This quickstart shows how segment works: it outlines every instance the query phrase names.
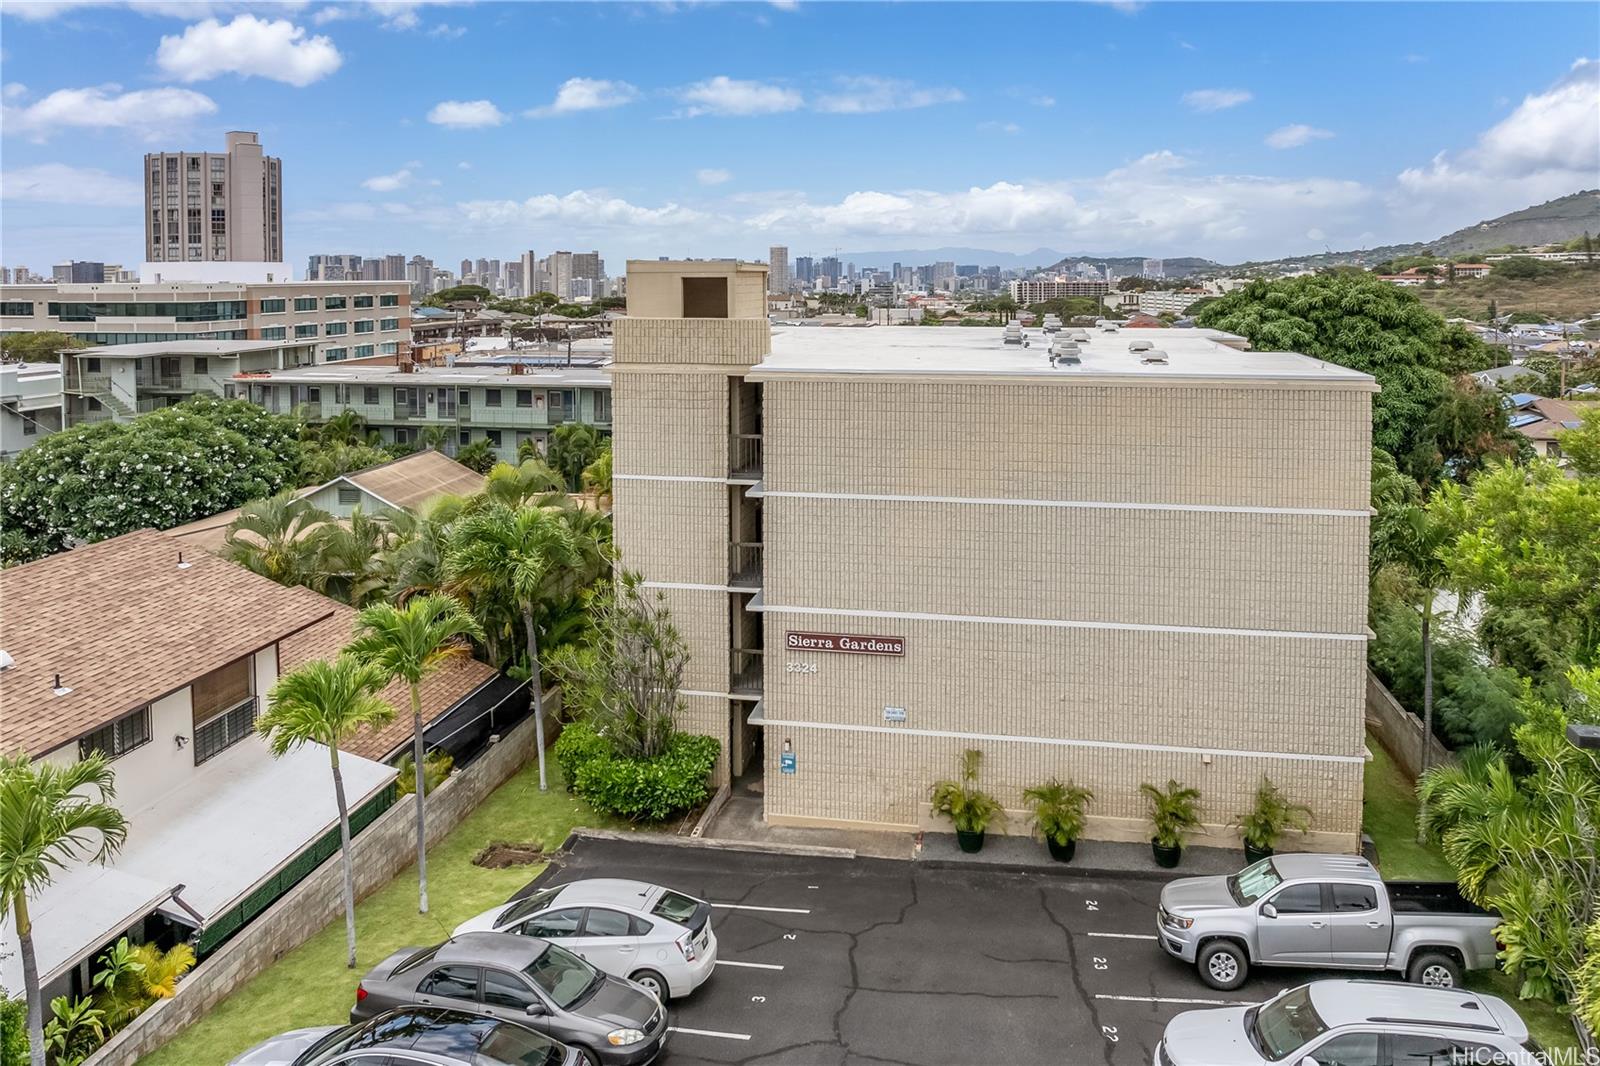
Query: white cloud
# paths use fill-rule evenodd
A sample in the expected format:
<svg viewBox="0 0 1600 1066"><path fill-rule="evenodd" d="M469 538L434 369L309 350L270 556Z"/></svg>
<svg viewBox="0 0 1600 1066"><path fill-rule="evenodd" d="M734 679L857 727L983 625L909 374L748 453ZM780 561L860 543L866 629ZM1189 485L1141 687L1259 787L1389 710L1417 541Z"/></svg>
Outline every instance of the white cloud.
<svg viewBox="0 0 1600 1066"><path fill-rule="evenodd" d="M723 184L731 180L733 176L730 170L719 168L704 168L696 171L696 178L701 185L708 186L715 186Z"/></svg>
<svg viewBox="0 0 1600 1066"><path fill-rule="evenodd" d="M584 190L576 190L564 196L542 194L522 200L483 200L462 202L456 206L467 222L497 228L538 224L560 223L572 226L603 228L671 227L696 225L706 218L702 213L673 203L654 208L638 206L622 199Z"/></svg>
<svg viewBox="0 0 1600 1066"><path fill-rule="evenodd" d="M406 187L412 183L416 175L416 171L422 167L421 161L409 161L394 173L375 176L362 181L363 187L376 192L392 192Z"/></svg>
<svg viewBox="0 0 1600 1066"><path fill-rule="evenodd" d="M1427 165L1401 171L1392 203L1396 210L1439 219L1486 218L1592 186L1600 169L1600 129L1595 102L1600 98L1600 60L1580 59L1546 91L1527 95L1509 115L1482 133L1473 146L1456 154L1441 150Z"/></svg>
<svg viewBox="0 0 1600 1066"><path fill-rule="evenodd" d="M243 13L225 25L213 18L188 26L181 35L162 37L156 56L157 66L167 75L181 81L193 82L230 74L264 77L302 88L337 71L343 58L331 40L324 36L308 37L305 30L284 19L267 20Z"/></svg>
<svg viewBox="0 0 1600 1066"><path fill-rule="evenodd" d="M112 85L58 90L35 102L3 107L3 125L7 133L25 133L41 141L63 129L125 129L151 136L178 128L199 117L216 113L217 105L208 97L193 90L173 88L148 89L122 93L119 86ZM7 100L20 100L26 92L14 92L7 86Z"/></svg>
<svg viewBox="0 0 1600 1066"><path fill-rule="evenodd" d="M1041 94L1029 98L1029 103L1035 106L1047 108L1055 106L1056 100L1054 97L1046 94Z"/></svg>
<svg viewBox="0 0 1600 1066"><path fill-rule="evenodd" d="M686 108L681 113L687 117L706 115L744 116L794 111L805 105L803 95L796 90L749 80L739 80L721 75L692 84L677 91Z"/></svg>
<svg viewBox="0 0 1600 1066"><path fill-rule="evenodd" d="M0 91L0 97L7 101L11 100L18 99L27 95L28 91L26 86L20 83L13 82L11 83L6 83Z"/></svg>
<svg viewBox="0 0 1600 1066"><path fill-rule="evenodd" d="M945 103L958 102L966 98L959 89L944 87L920 87L909 81L875 76L848 76L836 78L837 91L820 96L814 105L817 110L831 113L856 114L920 108Z"/></svg>
<svg viewBox="0 0 1600 1066"><path fill-rule="evenodd" d="M524 112L529 117L548 117L623 106L637 99L639 95L637 88L627 82L579 77L575 77L561 83L553 103Z"/></svg>
<svg viewBox="0 0 1600 1066"><path fill-rule="evenodd" d="M995 120L988 120L978 124L979 131L1000 132L1012 135L1020 133L1022 128L1015 122L1002 122Z"/></svg>
<svg viewBox="0 0 1600 1066"><path fill-rule="evenodd" d="M1331 138L1335 135L1330 131L1303 124L1290 124L1275 130L1265 138L1265 144L1276 149L1286 149L1304 146L1312 141Z"/></svg>
<svg viewBox="0 0 1600 1066"><path fill-rule="evenodd" d="M458 39L467 33L466 27L460 26L455 26L445 23L439 23L427 32L429 36L445 39Z"/></svg>
<svg viewBox="0 0 1600 1066"><path fill-rule="evenodd" d="M1215 88L1209 89L1194 90L1184 94L1182 100L1185 105L1196 111L1203 112L1214 112L1231 108L1253 100L1253 94L1247 90Z"/></svg>
<svg viewBox="0 0 1600 1066"><path fill-rule="evenodd" d="M463 170L469 170L473 169L472 163L468 161L460 161L457 165L458 169Z"/></svg>
<svg viewBox="0 0 1600 1066"><path fill-rule="evenodd" d="M448 127L462 129L498 126L506 122L509 117L488 100L470 101L443 101L429 111L426 119L431 123Z"/></svg>
<svg viewBox="0 0 1600 1066"><path fill-rule="evenodd" d="M80 168L57 163L48 163L0 172L0 199L93 206L134 207L142 203L143 191L141 184L92 168Z"/></svg>

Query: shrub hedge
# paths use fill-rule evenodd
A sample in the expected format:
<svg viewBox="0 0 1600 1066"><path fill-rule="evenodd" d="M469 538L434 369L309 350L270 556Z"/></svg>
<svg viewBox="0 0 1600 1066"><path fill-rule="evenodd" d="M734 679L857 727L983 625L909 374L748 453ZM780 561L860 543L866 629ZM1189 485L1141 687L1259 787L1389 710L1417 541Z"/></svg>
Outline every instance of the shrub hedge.
<svg viewBox="0 0 1600 1066"><path fill-rule="evenodd" d="M678 733L669 742L664 752L652 758L630 758L616 754L606 739L581 722L566 726L555 747L555 756L574 791L598 811L635 822L658 822L698 805L709 796L708 779L720 752L719 742L710 736Z"/></svg>

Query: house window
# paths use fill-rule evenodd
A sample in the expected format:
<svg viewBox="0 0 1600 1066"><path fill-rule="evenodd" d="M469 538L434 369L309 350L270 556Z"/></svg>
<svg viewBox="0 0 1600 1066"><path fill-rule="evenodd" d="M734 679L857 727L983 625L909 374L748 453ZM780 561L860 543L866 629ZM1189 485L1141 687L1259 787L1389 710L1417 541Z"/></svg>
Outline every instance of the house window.
<svg viewBox="0 0 1600 1066"><path fill-rule="evenodd" d="M399 322L398 318L385 318L380 320L378 328L382 331L393 331L399 329Z"/></svg>
<svg viewBox="0 0 1600 1066"><path fill-rule="evenodd" d="M348 331L348 323L341 321L334 321L325 324L324 331L326 336L345 335Z"/></svg>
<svg viewBox="0 0 1600 1066"><path fill-rule="evenodd" d="M364 320L358 320L354 322L355 333L369 333L374 332L374 321L369 319Z"/></svg>
<svg viewBox="0 0 1600 1066"><path fill-rule="evenodd" d="M89 357L84 360L85 365L84 368L86 373L100 373L102 368L100 359L96 357Z"/></svg>
<svg viewBox="0 0 1600 1066"><path fill-rule="evenodd" d="M194 357L194 374L198 376L208 374L208 359L205 357Z"/></svg>
<svg viewBox="0 0 1600 1066"><path fill-rule="evenodd" d="M489 444L492 448L499 449L502 445L502 432L496 429L486 430L486 438Z"/></svg>
<svg viewBox="0 0 1600 1066"><path fill-rule="evenodd" d="M285 312L286 306L286 301L281 298L273 298L271 299L262 299L260 306L260 313L264 314Z"/></svg>
<svg viewBox="0 0 1600 1066"><path fill-rule="evenodd" d="M370 308L374 306L374 297L370 295L358 295L353 298L352 306L357 309L366 308Z"/></svg>
<svg viewBox="0 0 1600 1066"><path fill-rule="evenodd" d="M295 327L295 336L297 339L302 338L313 338L317 336L318 332L318 326L314 323L310 324L297 324Z"/></svg>
<svg viewBox="0 0 1600 1066"><path fill-rule="evenodd" d="M340 505L349 506L358 505L360 502L361 494L359 489L354 487L345 487L341 486L337 491L337 497Z"/></svg>
<svg viewBox="0 0 1600 1066"><path fill-rule="evenodd" d="M298 312L313 311L317 310L317 299L314 297L301 297L295 298L294 305L294 310Z"/></svg>
<svg viewBox="0 0 1600 1066"><path fill-rule="evenodd" d="M610 390L595 390L594 395L594 413L593 420L597 423L610 423L612 419L612 396Z"/></svg>
<svg viewBox="0 0 1600 1066"><path fill-rule="evenodd" d="M531 408L533 404L533 390L529 389L516 389L516 406L520 408Z"/></svg>
<svg viewBox="0 0 1600 1066"><path fill-rule="evenodd" d="M381 294L379 300L379 305L383 307L394 307L399 305L399 298L398 294Z"/></svg>
<svg viewBox="0 0 1600 1066"><path fill-rule="evenodd" d="M195 765L200 765L251 734L254 730L258 701L253 691L254 685L253 656L244 656L197 679L190 685L194 731L193 742Z"/></svg>
<svg viewBox="0 0 1600 1066"><path fill-rule="evenodd" d="M117 758L149 741L151 728L149 707L145 707L108 724L79 740L79 759L87 758L97 752L111 759Z"/></svg>
<svg viewBox="0 0 1600 1066"><path fill-rule="evenodd" d="M7 301L0 303L0 315L11 316L32 316L34 303L27 301Z"/></svg>
<svg viewBox="0 0 1600 1066"><path fill-rule="evenodd" d="M281 340L286 339L286 328L281 326L261 328L261 339L276 340Z"/></svg>
<svg viewBox="0 0 1600 1066"><path fill-rule="evenodd" d="M485 391L485 405L489 407L501 407L501 390L497 389L489 389Z"/></svg>
<svg viewBox="0 0 1600 1066"><path fill-rule="evenodd" d="M379 352L384 355L398 355L398 342L384 342L379 345Z"/></svg>
<svg viewBox="0 0 1600 1066"><path fill-rule="evenodd" d="M324 357L326 362L341 361L347 358L348 350L341 347L339 348L330 348L325 350Z"/></svg>
<svg viewBox="0 0 1600 1066"><path fill-rule="evenodd" d="M471 444L471 430L461 430L458 434L458 443L463 446Z"/></svg>
<svg viewBox="0 0 1600 1066"><path fill-rule="evenodd" d="M371 386L366 386L363 390L363 403L370 406L379 404L379 388Z"/></svg>
<svg viewBox="0 0 1600 1066"><path fill-rule="evenodd" d="M352 387L347 384L336 384L333 386L334 394L334 402L342 407L350 404Z"/></svg>
<svg viewBox="0 0 1600 1066"><path fill-rule="evenodd" d="M346 308L347 304L346 296L341 295L336 296L327 296L324 300L324 310L342 310Z"/></svg>
<svg viewBox="0 0 1600 1066"><path fill-rule="evenodd" d="M369 344L365 345L357 345L353 350L355 358L371 358L374 354L374 350L372 345Z"/></svg>

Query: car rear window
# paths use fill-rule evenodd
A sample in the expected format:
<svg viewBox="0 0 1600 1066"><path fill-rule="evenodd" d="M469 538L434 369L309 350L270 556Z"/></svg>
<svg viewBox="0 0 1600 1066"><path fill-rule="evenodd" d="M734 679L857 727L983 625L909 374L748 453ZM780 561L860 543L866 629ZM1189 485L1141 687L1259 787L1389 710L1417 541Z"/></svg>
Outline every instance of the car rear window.
<svg viewBox="0 0 1600 1066"><path fill-rule="evenodd" d="M666 891L651 909L652 914L680 924L686 924L693 915L698 905L697 901L676 892Z"/></svg>
<svg viewBox="0 0 1600 1066"><path fill-rule="evenodd" d="M400 962L391 972L390 976L397 976L432 959L441 945L436 945L418 951Z"/></svg>
<svg viewBox="0 0 1600 1066"><path fill-rule="evenodd" d="M554 1066L564 1059L562 1046L551 1039L518 1026L500 1025L490 1033L479 1048L473 1059L474 1066Z"/></svg>
<svg viewBox="0 0 1600 1066"><path fill-rule="evenodd" d="M552 902L560 890L559 886L539 891L517 902L503 912L496 922L497 928L512 924L539 911Z"/></svg>

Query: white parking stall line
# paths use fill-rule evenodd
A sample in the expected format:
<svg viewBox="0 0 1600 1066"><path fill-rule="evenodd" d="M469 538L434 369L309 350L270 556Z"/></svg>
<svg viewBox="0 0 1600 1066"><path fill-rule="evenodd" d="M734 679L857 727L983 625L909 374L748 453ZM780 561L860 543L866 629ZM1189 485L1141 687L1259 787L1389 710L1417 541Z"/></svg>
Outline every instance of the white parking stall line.
<svg viewBox="0 0 1600 1066"><path fill-rule="evenodd" d="M1104 938L1153 941L1159 939L1155 934L1116 933L1106 932L1088 932L1088 936L1094 938Z"/></svg>
<svg viewBox="0 0 1600 1066"><path fill-rule="evenodd" d="M810 909L761 906L726 903L710 903L713 908L775 913L798 914L807 915L811 913Z"/></svg>
<svg viewBox="0 0 1600 1066"><path fill-rule="evenodd" d="M727 966L780 971L784 970L784 965L738 961L723 959L717 959L715 966Z"/></svg>
<svg viewBox="0 0 1600 1066"><path fill-rule="evenodd" d="M682 1034L703 1036L733 1040L747 1041L751 1039L750 1034L745 1034L672 1026L668 1026L669 1031Z"/></svg>
<svg viewBox="0 0 1600 1066"><path fill-rule="evenodd" d="M1244 1000L1229 1000L1198 998L1184 998L1139 996L1104 994L1095 994L1093 998L1099 1000L1161 1004L1185 1005L1224 1006L1250 1005L1254 1001Z"/></svg>

